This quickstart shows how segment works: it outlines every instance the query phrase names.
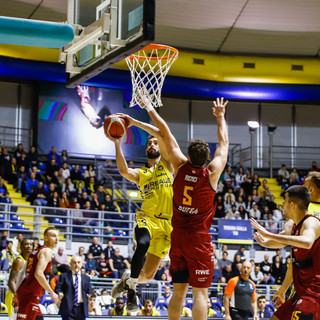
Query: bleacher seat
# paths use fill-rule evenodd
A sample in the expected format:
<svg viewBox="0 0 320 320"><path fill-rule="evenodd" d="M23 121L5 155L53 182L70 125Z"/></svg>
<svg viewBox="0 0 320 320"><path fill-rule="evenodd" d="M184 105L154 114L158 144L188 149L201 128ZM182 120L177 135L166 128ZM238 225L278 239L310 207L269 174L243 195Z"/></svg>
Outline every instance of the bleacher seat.
<svg viewBox="0 0 320 320"><path fill-rule="evenodd" d="M275 312L275 308L271 300L267 299L266 302L266 308L269 312L273 314Z"/></svg>
<svg viewBox="0 0 320 320"><path fill-rule="evenodd" d="M222 317L223 315L223 308L219 299L215 297L211 297L210 300L212 305L212 309L217 313L217 317Z"/></svg>
<svg viewBox="0 0 320 320"><path fill-rule="evenodd" d="M155 302L155 308L160 311L161 316L167 316L168 312L168 305L166 299L162 297L158 297Z"/></svg>
<svg viewBox="0 0 320 320"><path fill-rule="evenodd" d="M43 170L47 169L46 168L46 167L45 163L41 162L38 162L38 167L37 165L38 169Z"/></svg>
<svg viewBox="0 0 320 320"><path fill-rule="evenodd" d="M45 294L44 296L43 294L42 300L41 298L40 304L44 305L46 307L51 304L55 302L54 301L50 295L51 294Z"/></svg>
<svg viewBox="0 0 320 320"><path fill-rule="evenodd" d="M186 298L185 301L185 307L187 307L191 309L192 310L193 305L194 301L193 298Z"/></svg>
<svg viewBox="0 0 320 320"><path fill-rule="evenodd" d="M2 213L0 213L0 220L4 220L5 219L5 215Z"/></svg>
<svg viewBox="0 0 320 320"><path fill-rule="evenodd" d="M10 220L15 221L20 221L21 220L19 216L15 214L11 214L10 216Z"/></svg>
<svg viewBox="0 0 320 320"><path fill-rule="evenodd" d="M1 309L1 314L7 314L8 312L7 306L2 302L1 303L0 307Z"/></svg>
<svg viewBox="0 0 320 320"><path fill-rule="evenodd" d="M52 222L55 224L61 224L59 225L64 224L65 224L62 219L56 217L54 218L53 218Z"/></svg>

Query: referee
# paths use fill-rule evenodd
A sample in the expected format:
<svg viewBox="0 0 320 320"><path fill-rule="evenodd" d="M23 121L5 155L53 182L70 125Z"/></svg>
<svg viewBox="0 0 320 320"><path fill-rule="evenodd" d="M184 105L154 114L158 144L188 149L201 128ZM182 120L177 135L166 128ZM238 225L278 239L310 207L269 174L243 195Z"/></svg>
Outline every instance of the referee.
<svg viewBox="0 0 320 320"><path fill-rule="evenodd" d="M225 291L224 303L225 311L225 320L248 320L249 316L251 316L251 309L254 315L253 319L258 320L259 318L257 312L256 298L256 294L255 285L253 281L249 279L250 274L252 270L251 264L248 262L243 262L241 271L241 275L230 279L227 284Z"/></svg>

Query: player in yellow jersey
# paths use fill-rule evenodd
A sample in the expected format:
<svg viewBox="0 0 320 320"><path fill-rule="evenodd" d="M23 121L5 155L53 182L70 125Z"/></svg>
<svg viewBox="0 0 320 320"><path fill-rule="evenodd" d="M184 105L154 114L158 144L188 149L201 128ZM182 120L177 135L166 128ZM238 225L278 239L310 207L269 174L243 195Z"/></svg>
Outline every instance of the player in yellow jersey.
<svg viewBox="0 0 320 320"><path fill-rule="evenodd" d="M16 290L16 286L15 286L18 276L19 271L21 270L33 249L33 244L31 240L29 239L24 239L21 243L21 254L15 258L15 259L12 265L8 283L9 290L7 291L5 299L5 303L7 307L8 311L9 319L12 320L16 319L17 315L17 314L13 308L13 298L15 294Z"/></svg>
<svg viewBox="0 0 320 320"><path fill-rule="evenodd" d="M136 126L148 132L152 136L147 140L146 153L148 160L147 164L141 168L129 168L123 154L120 143L120 139L116 139L110 136L107 137L115 143L116 153L116 161L120 174L127 179L137 184L144 198L141 210L137 212L136 218L137 224L134 230L137 247L132 259L131 268L131 275L127 272L124 273L121 279L114 287L111 292L112 297L116 298L126 289L128 289L127 310L131 312L139 310L137 298L135 293L137 283L144 283L153 279L162 258L166 256L170 247L170 243L172 208L172 171L167 155L164 141L158 129L150 124L144 123L122 114L117 114L128 121L129 126ZM147 252L146 261L144 261Z"/></svg>

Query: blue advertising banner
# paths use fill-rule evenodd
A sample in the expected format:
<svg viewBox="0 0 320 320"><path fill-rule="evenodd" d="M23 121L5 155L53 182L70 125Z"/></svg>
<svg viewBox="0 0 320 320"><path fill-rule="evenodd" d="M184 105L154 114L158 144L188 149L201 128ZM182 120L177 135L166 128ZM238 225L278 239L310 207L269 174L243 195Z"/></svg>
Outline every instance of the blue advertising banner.
<svg viewBox="0 0 320 320"><path fill-rule="evenodd" d="M218 243L235 244L252 244L253 242L252 232L252 228L249 220L243 220L223 219L218 219Z"/></svg>

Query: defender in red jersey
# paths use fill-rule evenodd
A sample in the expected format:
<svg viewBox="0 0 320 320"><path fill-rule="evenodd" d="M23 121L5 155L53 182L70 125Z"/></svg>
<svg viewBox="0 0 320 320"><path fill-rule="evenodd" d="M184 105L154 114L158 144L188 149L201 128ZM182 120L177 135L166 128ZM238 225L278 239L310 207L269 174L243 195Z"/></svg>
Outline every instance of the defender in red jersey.
<svg viewBox="0 0 320 320"><path fill-rule="evenodd" d="M288 269L284 282L273 298L277 298L276 306L282 305L276 312L271 319L274 320L286 320L295 319L305 320L320 319L320 254L320 220L316 217L307 213L310 197L308 189L303 186L292 186L286 190L284 205L284 214L287 219L291 219L294 223L290 235L284 234L273 234L269 232L253 219L251 219L252 226L258 230L253 237L262 245L267 247L274 246L278 243L278 247L282 247L287 245L291 245L292 262ZM290 299L284 303L285 299L285 293L293 280L296 294Z"/></svg>
<svg viewBox="0 0 320 320"><path fill-rule="evenodd" d="M207 161L210 155L208 144L199 139L191 141L188 150L188 158L183 155L176 140L165 122L153 108L150 99L140 92L141 105L148 111L151 118L159 129L165 142L169 159L174 169L173 200L173 212L170 256L171 260L171 271L173 282L173 294L169 304L168 315L170 320L180 319L181 311L189 284L193 286L194 305L192 311L193 319L207 319L207 312L208 288L211 284L213 273L213 250L209 231L215 212L214 203L215 191L220 176L226 164L229 144L225 115L225 108L228 102L224 102L222 97L213 102L213 113L217 119L219 145L216 150L213 160L206 166Z"/></svg>
<svg viewBox="0 0 320 320"><path fill-rule="evenodd" d="M59 301L58 295L54 292L48 283L45 274L50 272L52 263L52 250L57 246L59 239L59 235L56 229L51 226L44 231L44 246L38 248L32 251L26 264L26 269L20 270L25 273L25 277L16 291L18 306L17 320L36 320L43 319L39 306L40 300L44 293L44 289L49 292L55 303Z"/></svg>

